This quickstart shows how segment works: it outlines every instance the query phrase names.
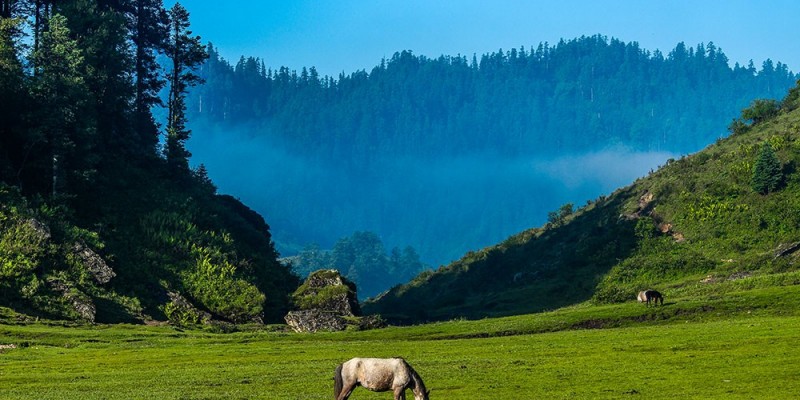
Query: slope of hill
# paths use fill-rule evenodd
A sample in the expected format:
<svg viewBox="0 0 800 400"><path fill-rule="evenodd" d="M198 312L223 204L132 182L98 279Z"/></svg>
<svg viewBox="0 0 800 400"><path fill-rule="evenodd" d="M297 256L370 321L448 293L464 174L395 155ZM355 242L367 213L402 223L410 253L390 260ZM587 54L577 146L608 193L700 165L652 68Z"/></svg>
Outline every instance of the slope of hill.
<svg viewBox="0 0 800 400"><path fill-rule="evenodd" d="M550 309L591 299L596 302L618 302L632 299L638 290L657 288L669 295L682 292L713 290L713 282L794 270L798 267L797 250L800 246L800 175L795 168L800 158L800 111L797 107L800 86L791 90L778 113L778 102L764 109L758 101L742 112L742 117L731 125L732 135L691 156L669 161L665 166L629 186L591 202L576 212L555 213L545 226L520 233L498 245L467 254L461 259L435 272L421 275L408 284L399 286L364 306L365 312L377 312L394 321L405 322L514 314ZM764 194L754 188L754 170L767 146L776 153L781 167L775 171L778 184Z"/></svg>

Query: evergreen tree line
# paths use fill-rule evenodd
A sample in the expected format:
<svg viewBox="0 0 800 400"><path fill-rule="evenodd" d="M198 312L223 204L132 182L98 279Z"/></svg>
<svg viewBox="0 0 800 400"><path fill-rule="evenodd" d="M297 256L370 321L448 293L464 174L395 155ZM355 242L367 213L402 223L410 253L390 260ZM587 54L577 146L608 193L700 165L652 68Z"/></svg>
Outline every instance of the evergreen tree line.
<svg viewBox="0 0 800 400"><path fill-rule="evenodd" d="M189 13L179 2L167 11L160 0L0 0L0 189L17 207L3 205L1 222L13 225L26 218L40 219L53 228L53 240L86 240L112 264L117 276L107 287L99 288L82 278L81 268L67 262L70 243L44 258L31 261L33 269L0 275L1 302L39 308L54 291L49 283L57 272L60 281L92 296L128 296L129 316L177 314L175 307L167 307L166 291L178 291L201 309L227 320L275 319L285 308L298 279L279 264L265 221L233 198L218 195L204 168L189 169L186 99L189 88L203 81L195 69L209 57L199 38L190 31ZM0 251L0 257L24 257L16 252L23 237L12 238ZM168 109L168 119L164 128L155 121L152 110L160 105ZM164 55L170 62L165 72L155 60ZM161 99L160 91L168 90L166 102Z"/></svg>
<svg viewBox="0 0 800 400"><path fill-rule="evenodd" d="M357 166L386 155L438 156L488 150L509 155L531 155L586 151L619 144L640 150L656 150L683 153L696 151L717 137L720 129L753 98L774 98L782 95L798 79L783 63L766 60L758 70L753 64L731 66L723 51L712 43L688 47L682 42L667 54L640 48L638 44L597 35L528 48L502 50L480 56L442 56L435 58L414 55L411 51L398 52L369 71L321 77L313 67L296 72L285 67L269 70L262 59L241 57L234 65L221 58L214 46L208 45L209 59L199 71L208 84L193 90L188 101L191 114L216 124L256 123L255 134L279 136L298 152L347 161Z"/></svg>

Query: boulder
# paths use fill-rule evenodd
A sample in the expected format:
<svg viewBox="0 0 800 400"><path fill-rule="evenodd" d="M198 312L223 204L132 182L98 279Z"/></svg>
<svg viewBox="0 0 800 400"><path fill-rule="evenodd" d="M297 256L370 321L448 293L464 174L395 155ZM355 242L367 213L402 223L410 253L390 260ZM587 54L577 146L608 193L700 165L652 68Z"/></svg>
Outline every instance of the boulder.
<svg viewBox="0 0 800 400"><path fill-rule="evenodd" d="M343 277L337 270L330 269L316 271L310 274L306 280L295 292L292 296L293 303L300 310L317 310L336 313L345 316L356 316L361 314L357 296L357 290L355 284Z"/></svg>
<svg viewBox="0 0 800 400"><path fill-rule="evenodd" d="M292 329L297 332L339 331L345 330L347 326L345 319L340 314L333 312L325 311L318 309L291 311L285 316L285 320Z"/></svg>
<svg viewBox="0 0 800 400"><path fill-rule="evenodd" d="M178 292L168 290L167 294L169 301L165 306L164 310L171 324L182 326L197 324L206 324L211 322L212 318L210 313L201 310L194 306L191 302Z"/></svg>
<svg viewBox="0 0 800 400"><path fill-rule="evenodd" d="M775 259L787 256L792 254L800 250L800 242L796 242L792 243L785 243L780 245L775 249L774 254Z"/></svg>
<svg viewBox="0 0 800 400"><path fill-rule="evenodd" d="M36 234L37 238L39 242L45 242L51 238L51 233L49 227L43 223L35 219L32 218L27 221L28 224Z"/></svg>
<svg viewBox="0 0 800 400"><path fill-rule="evenodd" d="M46 280L47 284L52 290L61 294L67 302L69 302L73 309L78 315L80 319L90 323L94 323L96 315L96 307L91 298L79 290L71 283L57 278L51 277Z"/></svg>
<svg viewBox="0 0 800 400"><path fill-rule="evenodd" d="M78 258L84 267L92 276L95 281L99 284L104 284L109 282L116 275L112 269L108 265L103 258L82 242L76 242L72 247L73 254Z"/></svg>
<svg viewBox="0 0 800 400"><path fill-rule="evenodd" d="M289 312L285 317L285 321L295 332L339 331L344 330L351 326L355 329L370 329L385 326L382 319L378 316L360 317L361 313L356 294L356 286L335 270L321 270L311 273L306 280L295 292L292 297L296 310Z"/></svg>

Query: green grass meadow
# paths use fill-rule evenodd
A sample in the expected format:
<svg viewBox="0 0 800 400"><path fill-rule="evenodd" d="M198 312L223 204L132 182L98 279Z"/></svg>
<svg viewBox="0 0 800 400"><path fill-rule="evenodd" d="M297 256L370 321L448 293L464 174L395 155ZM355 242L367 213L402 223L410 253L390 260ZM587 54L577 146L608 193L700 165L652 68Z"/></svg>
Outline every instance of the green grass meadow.
<svg viewBox="0 0 800 400"><path fill-rule="evenodd" d="M709 398L738 399L794 398L800 391L800 285L751 289L706 297L668 301L663 308L648 308L638 303L599 306L584 304L547 313L473 321L455 321L371 331L312 334L254 331L223 334L133 325L64 326L36 323L0 325L0 345L14 344L16 348L0 350L0 399L332 399L332 376L335 365L352 357L405 357L424 379L433 399L608 399L631 398L666 399ZM391 399L391 394L356 389L351 399Z"/></svg>

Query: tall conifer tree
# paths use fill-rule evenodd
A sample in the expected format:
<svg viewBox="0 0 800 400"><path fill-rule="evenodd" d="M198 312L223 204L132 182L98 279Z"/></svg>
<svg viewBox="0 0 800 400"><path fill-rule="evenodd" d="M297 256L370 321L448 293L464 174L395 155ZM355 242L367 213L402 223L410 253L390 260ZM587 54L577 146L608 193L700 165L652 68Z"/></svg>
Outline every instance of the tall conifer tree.
<svg viewBox="0 0 800 400"><path fill-rule="evenodd" d="M156 53L164 52L169 34L169 19L162 0L136 0L130 10L129 29L131 33L135 54L135 87L134 122L136 129L140 136L142 146L153 150L158 141L158 129L150 109L155 105L163 105L158 93L166 83L159 71L159 66L156 60Z"/></svg>
<svg viewBox="0 0 800 400"><path fill-rule="evenodd" d="M29 147L26 131L23 126L24 120L23 116L27 100L23 65L19 57L19 48L17 44L22 31L19 20L13 19L12 7L13 1L3 0L0 15L0 122L0 176L0 180L5 180L21 186L20 174L23 168L24 151L19 150Z"/></svg>
<svg viewBox="0 0 800 400"><path fill-rule="evenodd" d="M79 154L81 149L88 141L86 137L90 130L86 125L89 121L84 118L79 118L87 102L87 90L83 72L85 67L84 58L75 40L70 37L70 32L67 26L67 19L59 14L55 14L49 21L48 31L43 33L40 44L33 57L38 73L33 82L33 93L39 114L35 115L39 129L48 148L44 156L50 159L51 194L55 194L67 185L63 180L71 172L75 175L74 164L79 162L85 154Z"/></svg>
<svg viewBox="0 0 800 400"><path fill-rule="evenodd" d="M193 36L189 28L189 13L180 3L176 3L169 11L169 28L170 34L169 41L166 47L166 54L172 59L172 69L168 78L170 86L168 104L167 136L165 154L168 163L173 170L188 170L188 159L190 154L184 145L190 135L190 131L186 126L186 95L189 87L202 83L202 79L195 73L195 69L207 59L208 55L199 36Z"/></svg>

